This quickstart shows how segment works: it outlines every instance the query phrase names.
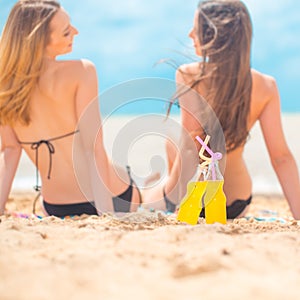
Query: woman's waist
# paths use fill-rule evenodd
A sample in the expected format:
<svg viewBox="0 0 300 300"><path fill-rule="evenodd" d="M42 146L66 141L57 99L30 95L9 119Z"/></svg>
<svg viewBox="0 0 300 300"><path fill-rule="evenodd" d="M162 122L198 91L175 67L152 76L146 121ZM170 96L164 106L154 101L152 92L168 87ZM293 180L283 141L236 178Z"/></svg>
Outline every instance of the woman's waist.
<svg viewBox="0 0 300 300"><path fill-rule="evenodd" d="M227 197L227 201L238 199L243 199L243 198L247 199L250 195L252 191L252 182L251 177L244 160L241 154L243 152L237 151L239 152L231 153L227 156L226 165L224 176L224 191Z"/></svg>
<svg viewBox="0 0 300 300"><path fill-rule="evenodd" d="M50 180L46 179L42 181L41 194L43 198L47 203L54 204L71 204L82 203L94 200L92 194L90 187L86 186L78 186L77 182L70 181L66 181Z"/></svg>
<svg viewBox="0 0 300 300"><path fill-rule="evenodd" d="M245 200L249 198L249 197L252 193L252 181L250 175L247 170L242 171L226 173L226 175L224 178L224 186L223 188L227 198L227 203L229 204L238 199L243 200Z"/></svg>

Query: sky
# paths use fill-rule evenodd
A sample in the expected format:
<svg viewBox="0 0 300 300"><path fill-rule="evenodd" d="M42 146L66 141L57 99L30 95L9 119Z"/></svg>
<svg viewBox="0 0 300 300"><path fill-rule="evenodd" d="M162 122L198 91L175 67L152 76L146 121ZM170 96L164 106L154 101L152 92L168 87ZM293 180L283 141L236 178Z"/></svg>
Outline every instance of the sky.
<svg viewBox="0 0 300 300"><path fill-rule="evenodd" d="M96 65L99 78L100 89L104 91L122 82L138 78L149 77L159 77L173 80L175 72L174 68L165 63L157 63L164 59L170 59L178 65L188 62L194 59L192 44L187 35L192 26L194 14L198 1L192 0L152 0L115 0L110 2L103 0L87 0L83 1L61 0L61 4L68 12L74 25L81 33L75 38L73 53L64 57L70 59L86 58L92 60ZM272 75L277 81L281 97L283 112L300 112L300 101L298 101L298 88L300 81L300 0L244 0L252 17L253 27L252 66L260 71ZM1 29L14 2L10 0L0 0L0 23Z"/></svg>

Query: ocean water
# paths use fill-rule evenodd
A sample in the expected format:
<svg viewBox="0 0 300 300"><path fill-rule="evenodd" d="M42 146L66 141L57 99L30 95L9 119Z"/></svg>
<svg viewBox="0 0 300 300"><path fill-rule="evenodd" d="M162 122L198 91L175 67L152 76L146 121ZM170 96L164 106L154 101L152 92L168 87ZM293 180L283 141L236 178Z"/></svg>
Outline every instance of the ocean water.
<svg viewBox="0 0 300 300"><path fill-rule="evenodd" d="M100 90L102 92L125 81L146 77L156 77L174 80L175 69L166 63L158 63L164 59L170 59L177 65L197 59L194 55L192 44L187 35L192 25L194 13L198 0L167 0L159 1L137 0L115 0L110 2L102 0L89 0L83 1L61 0L61 3L69 13L72 23L76 26L80 33L75 39L73 53L62 58L78 59L83 57L92 60L96 65L98 71ZM300 111L300 103L298 99L300 76L300 2L296 0L266 0L262 1L252 0L244 0L251 14L254 28L252 53L252 66L261 71L267 73L276 78L282 99L282 111L287 112L295 112ZM119 114L131 114L146 113L153 110L160 111L161 109L157 102L149 103L144 107L131 105L129 109L124 108ZM1 0L0 9L0 27L2 28L14 1L10 0Z"/></svg>

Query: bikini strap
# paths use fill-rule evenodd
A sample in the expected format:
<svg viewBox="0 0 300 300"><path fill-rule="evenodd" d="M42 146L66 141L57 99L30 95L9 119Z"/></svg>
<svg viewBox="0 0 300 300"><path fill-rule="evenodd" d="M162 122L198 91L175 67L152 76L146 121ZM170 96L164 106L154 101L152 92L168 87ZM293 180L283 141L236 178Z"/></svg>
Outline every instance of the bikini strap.
<svg viewBox="0 0 300 300"><path fill-rule="evenodd" d="M31 149L36 151L35 152L35 156L36 174L36 185L34 186L34 190L39 192L41 190L41 186L39 184L39 180L38 161L38 150L41 145L44 144L47 146L49 153L49 162L48 173L47 178L50 179L51 172L52 168L52 156L55 152L55 146L50 142L56 140L73 135L79 132L79 130L77 130L72 132L46 140L41 140L34 142L23 142L19 141L20 144L24 144L31 145Z"/></svg>

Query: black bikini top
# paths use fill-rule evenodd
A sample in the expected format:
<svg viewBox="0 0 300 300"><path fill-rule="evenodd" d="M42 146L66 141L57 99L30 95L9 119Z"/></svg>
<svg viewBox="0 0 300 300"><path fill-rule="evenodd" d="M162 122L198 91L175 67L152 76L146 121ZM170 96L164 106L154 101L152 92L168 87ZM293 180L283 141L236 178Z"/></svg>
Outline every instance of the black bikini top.
<svg viewBox="0 0 300 300"><path fill-rule="evenodd" d="M36 175L36 184L33 188L37 191L41 191L41 187L39 184L38 163L38 150L41 145L44 144L47 146L49 153L49 163L48 174L47 178L50 179L51 172L52 166L52 156L55 152L55 150L54 146L51 142L55 140L61 139L75 134L79 132L79 130L77 130L64 135L63 135L48 139L49 140L41 140L34 142L23 142L19 141L20 144L31 145L31 149L35 150L35 155Z"/></svg>

